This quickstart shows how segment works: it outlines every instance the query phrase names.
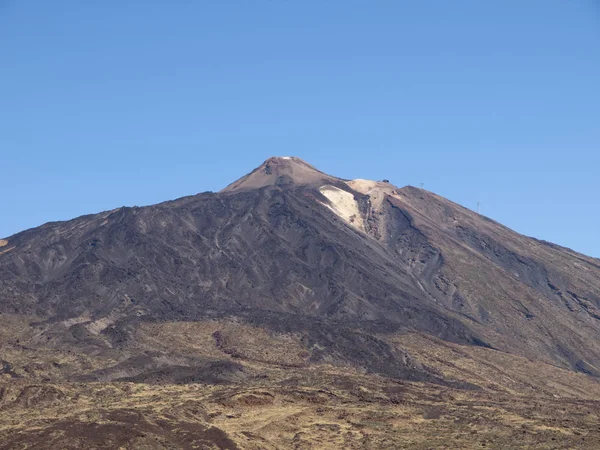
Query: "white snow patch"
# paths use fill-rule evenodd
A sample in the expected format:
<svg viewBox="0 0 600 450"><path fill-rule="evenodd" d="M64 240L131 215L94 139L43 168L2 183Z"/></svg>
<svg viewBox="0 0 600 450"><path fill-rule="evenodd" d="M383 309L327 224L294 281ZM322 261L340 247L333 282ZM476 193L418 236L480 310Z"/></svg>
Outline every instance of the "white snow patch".
<svg viewBox="0 0 600 450"><path fill-rule="evenodd" d="M331 185L326 185L319 188L320 192L330 201L330 204L324 204L337 215L354 227L362 231L365 230L362 216L360 212L358 202L354 199L354 195Z"/></svg>

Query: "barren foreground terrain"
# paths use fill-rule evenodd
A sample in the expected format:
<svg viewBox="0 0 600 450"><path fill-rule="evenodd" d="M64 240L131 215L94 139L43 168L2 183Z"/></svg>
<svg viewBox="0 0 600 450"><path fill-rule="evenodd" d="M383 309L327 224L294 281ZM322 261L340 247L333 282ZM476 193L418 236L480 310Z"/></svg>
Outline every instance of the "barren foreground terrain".
<svg viewBox="0 0 600 450"><path fill-rule="evenodd" d="M445 380L440 383L398 380L328 363L310 363L299 345L299 336L277 334L229 320L215 321L142 325L137 333L138 351L145 354L146 361L134 364L156 367L140 381L71 381L78 372L105 373L106 379L127 377L138 371L124 364L116 374L117 361L40 346L32 342L22 322L20 339L4 341L3 354L15 362L0 377L0 448L217 448L221 449L404 448L598 448L600 444L600 384L588 376L490 349L452 344L415 333L382 337L391 344L418 351L423 363ZM185 362L192 356L199 362L194 366ZM155 361L147 354L152 347Z"/></svg>

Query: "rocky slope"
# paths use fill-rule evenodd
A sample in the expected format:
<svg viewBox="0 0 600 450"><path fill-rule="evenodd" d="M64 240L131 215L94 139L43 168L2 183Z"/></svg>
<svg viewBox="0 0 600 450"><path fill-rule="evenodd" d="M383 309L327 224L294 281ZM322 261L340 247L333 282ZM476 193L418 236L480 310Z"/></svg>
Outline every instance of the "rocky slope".
<svg viewBox="0 0 600 450"><path fill-rule="evenodd" d="M582 397L596 388L578 389L583 382L595 387L600 365L600 261L543 241L522 236L491 220L425 190L410 187L398 188L384 181L344 180L323 173L296 157L272 158L219 193L204 193L143 208L123 208L38 227L0 240L0 379L58 383L105 382L157 383L166 386L191 384L245 386L293 379L306 380L312 370L350 371L380 380L401 380L465 392L491 389L512 395L528 386L527 378L538 370L566 370L546 382L531 385L533 394ZM500 359L520 375L505 374L496 381L487 369ZM572 383L567 381L569 372L582 372Z"/></svg>
<svg viewBox="0 0 600 450"><path fill-rule="evenodd" d="M562 248L519 235L486 218L427 191L410 187L399 189L387 183L362 180L346 181L324 174L296 158L273 158L219 193L205 193L145 208L124 208L59 223L52 223L6 238L0 256L0 312L35 315L51 322L59 322L110 343L127 337L127 323L142 320L196 320L209 314L238 313L259 317L267 326L280 327L289 315L368 331L377 320L390 330L413 329L453 341L488 346L596 374L600 363L600 346L597 337L600 330L600 262ZM265 309L271 314L254 314Z"/></svg>

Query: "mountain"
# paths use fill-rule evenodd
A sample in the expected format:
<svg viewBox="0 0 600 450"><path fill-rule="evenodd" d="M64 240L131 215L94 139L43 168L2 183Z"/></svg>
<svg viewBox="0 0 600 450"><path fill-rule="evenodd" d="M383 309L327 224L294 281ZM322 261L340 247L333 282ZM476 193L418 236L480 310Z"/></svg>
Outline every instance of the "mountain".
<svg viewBox="0 0 600 450"><path fill-rule="evenodd" d="M0 338L4 377L25 386L3 407L11 409L33 382L59 383L49 404L54 405L78 383L98 382L113 386L134 385L187 386L262 386L262 393L251 401L272 405L272 383L306 383L316 368L337 381L341 373L355 373L359 383L380 383L384 391L396 383L411 383L434 392L533 394L544 400L566 396L595 402L600 365L600 260L519 234L494 221L428 191L412 187L397 188L386 181L346 180L325 174L297 157L272 158L218 193L204 193L146 207L123 208L45 225L0 240ZM227 432L221 427L210 445L250 448L269 433L248 437L246 427ZM177 446L177 437L153 430L153 436ZM213 429L206 415L201 434ZM530 374L547 373L536 382ZM72 441L58 440L54 445L63 446ZM508 367L511 373L496 376ZM291 446L285 439L277 445Z"/></svg>

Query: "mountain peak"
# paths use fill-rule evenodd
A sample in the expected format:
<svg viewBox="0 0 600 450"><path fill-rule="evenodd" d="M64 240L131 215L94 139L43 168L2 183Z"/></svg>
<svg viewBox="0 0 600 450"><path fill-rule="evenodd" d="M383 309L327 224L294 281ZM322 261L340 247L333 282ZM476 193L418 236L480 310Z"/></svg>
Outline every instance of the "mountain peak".
<svg viewBox="0 0 600 450"><path fill-rule="evenodd" d="M258 167L248 174L237 180L226 187L220 192L236 192L257 189L265 186L276 185L284 186L297 185L315 185L319 186L340 180L324 173L297 157L291 156L283 156L281 157L270 157Z"/></svg>

